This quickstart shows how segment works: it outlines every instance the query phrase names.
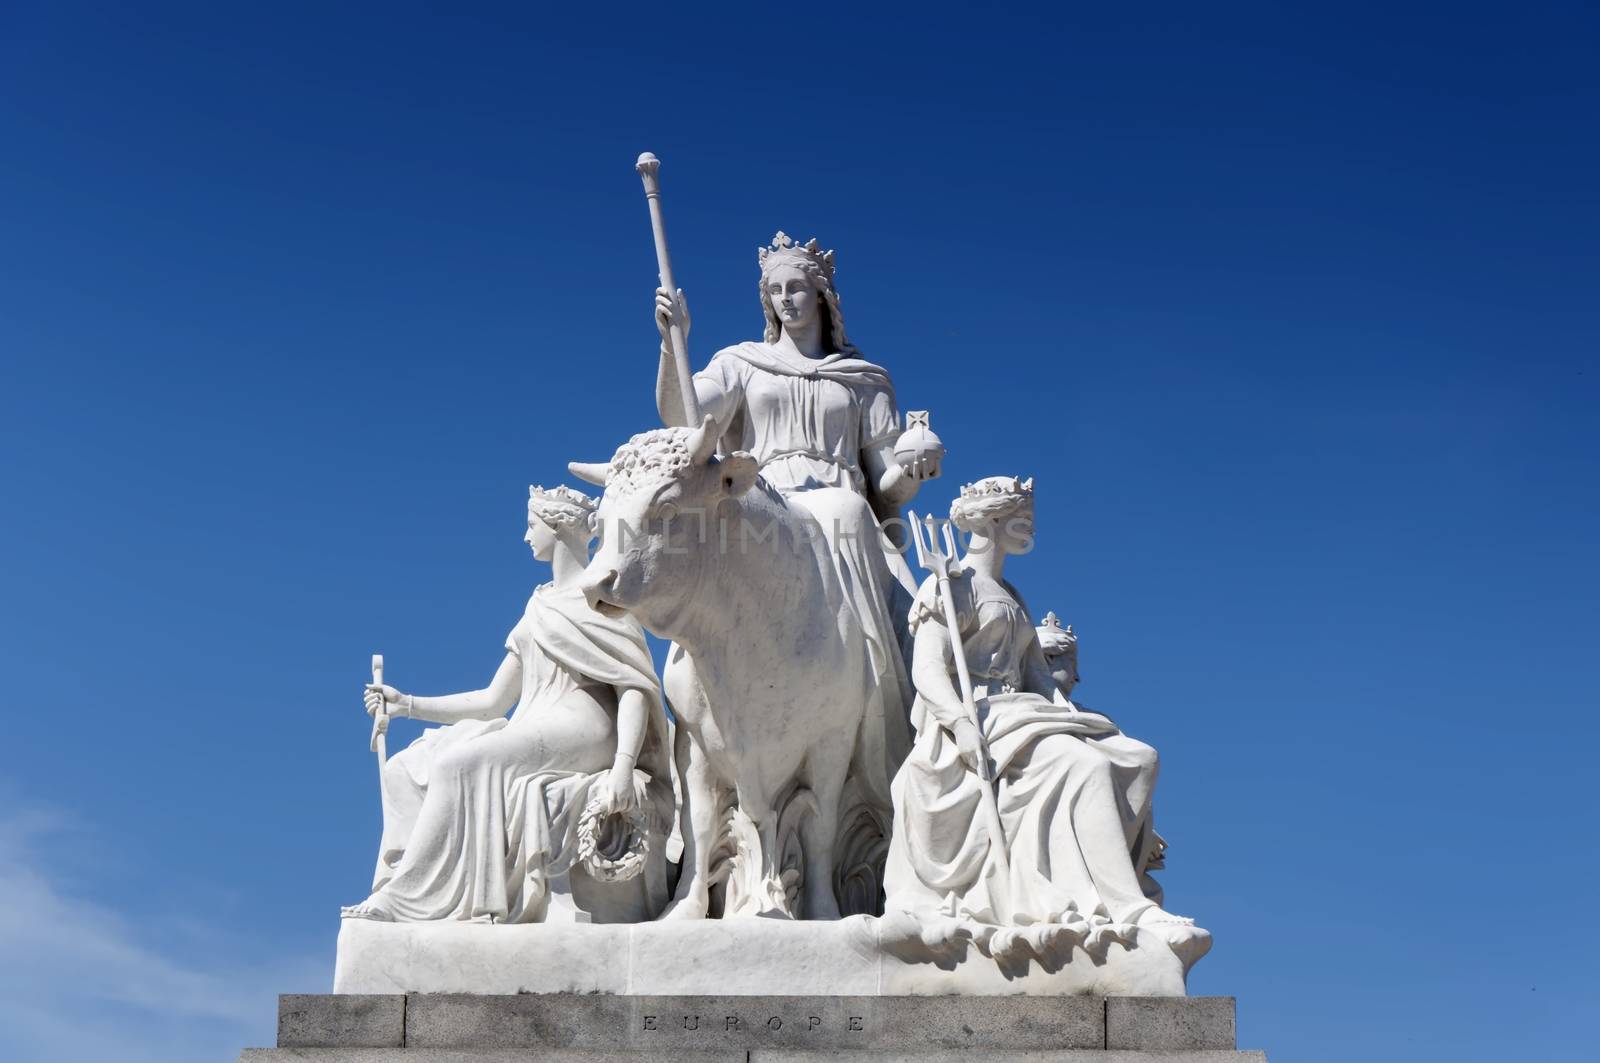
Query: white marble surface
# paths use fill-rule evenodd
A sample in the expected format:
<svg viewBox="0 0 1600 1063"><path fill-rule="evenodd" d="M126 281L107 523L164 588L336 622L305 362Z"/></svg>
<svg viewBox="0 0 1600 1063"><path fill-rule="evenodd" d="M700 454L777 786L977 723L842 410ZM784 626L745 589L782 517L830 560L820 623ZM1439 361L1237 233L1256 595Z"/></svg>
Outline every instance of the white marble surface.
<svg viewBox="0 0 1600 1063"><path fill-rule="evenodd" d="M759 255L762 337L719 349L701 371L690 373L688 304L673 283L660 206L659 159L640 158L659 260L657 427L631 436L606 463L569 462L572 474L605 488L598 502L567 487L530 489L527 543L553 571L508 639L500 668L484 688L429 698L386 685L378 672L363 693L379 754L385 821L370 897L345 911L335 984L340 992L1183 995L1186 970L1210 948L1210 934L1166 910L1157 882L1166 845L1154 828L1155 750L1073 701L1077 637L1051 614L1040 628L1003 572L1006 557L1034 549L1033 480L993 476L961 488L942 527L915 537L929 579L919 585L901 551L900 508L939 475L946 448L920 411L903 424L893 382L847 339L831 251L779 235ZM391 714L442 725L390 759L379 743ZM674 642L659 682L643 631Z"/></svg>
<svg viewBox="0 0 1600 1063"><path fill-rule="evenodd" d="M728 883L724 913L839 918L834 872L853 794L880 826L890 817L889 781L907 746L906 717L909 689L890 604L895 586L873 513L864 497L837 487L784 494L765 481L750 453L716 456L717 427L710 416L697 429L665 428L635 435L602 467L574 465L574 471L606 485L597 515L602 537L581 583L591 605L604 614L631 614L654 634L675 641L664 683L687 747L680 752L684 869L668 918L705 917L710 909L710 885L721 877ZM718 875L717 851L731 845L744 871Z"/></svg>
<svg viewBox="0 0 1600 1063"><path fill-rule="evenodd" d="M930 944L965 935L996 956L1023 956L1064 947L1062 939L1091 944L1109 935L1126 941L1134 928L1166 938L1175 954L1194 950L1204 932L1161 907L1159 888L1147 873L1158 850L1151 812L1159 760L1153 748L1124 734L1113 720L1075 705L1052 670L1027 607L1004 574L1006 558L1035 548L1033 480L995 475L962 487L945 523L912 521L919 562L930 572L912 609L915 743L894 781L894 818L885 875L886 913L916 923ZM965 552L957 550L957 529L966 535Z"/></svg>
<svg viewBox="0 0 1600 1063"><path fill-rule="evenodd" d="M485 688L441 696L419 696L382 683L381 657L362 699L380 737L394 714L438 724L393 757L378 756L384 825L370 897L343 910L347 918L410 922L473 920L513 923L565 920L612 922L653 918L667 903L666 850L673 812L670 730L644 632L632 618L604 616L590 608L579 586L594 535L595 500L565 486L529 488L526 540L536 559L551 564L554 579L536 588L521 619L505 639L503 661Z"/></svg>
<svg viewBox="0 0 1600 1063"><path fill-rule="evenodd" d="M936 960L897 956L892 924L861 915L839 921L799 922L756 918L660 922L623 925L541 924L502 926L462 923L404 924L345 919L339 937L334 991L340 993L546 993L778 995L1102 995L1183 996L1186 964L1161 938L1141 932L1129 943L1108 942L1093 954L1074 947L1045 966L1037 961L1003 967L974 948Z"/></svg>

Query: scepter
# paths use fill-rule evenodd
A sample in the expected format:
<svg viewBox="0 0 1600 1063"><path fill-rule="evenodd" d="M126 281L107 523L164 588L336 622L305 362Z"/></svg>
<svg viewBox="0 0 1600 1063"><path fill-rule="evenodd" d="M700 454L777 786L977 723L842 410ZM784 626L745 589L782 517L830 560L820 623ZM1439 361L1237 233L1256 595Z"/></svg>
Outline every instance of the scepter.
<svg viewBox="0 0 1600 1063"><path fill-rule="evenodd" d="M385 795L385 767L387 758L386 741L386 706L380 705L378 711L374 713L369 748L376 755L380 780L380 796ZM374 654L371 659L372 685L381 689L383 682L384 660L382 655Z"/></svg>
<svg viewBox="0 0 1600 1063"><path fill-rule="evenodd" d="M983 735L951 587L951 576L960 572L953 531L949 523L940 524L932 515L921 520L911 511L909 521L919 566L934 574L942 603L964 709L978 736L979 752L976 770L980 783L980 804L1000 881L999 895L994 898L1000 923L1009 923L1009 864L1007 846L993 784L995 779L987 745Z"/></svg>
<svg viewBox="0 0 1600 1063"><path fill-rule="evenodd" d="M659 284L676 300L678 290L673 278L664 224L658 174L661 161L649 151L638 156L635 168L641 177L649 207L658 266ZM670 326L669 335L679 385L680 397L687 425L691 427L700 425L701 417L692 377L690 373L685 336L681 325L675 319Z"/></svg>

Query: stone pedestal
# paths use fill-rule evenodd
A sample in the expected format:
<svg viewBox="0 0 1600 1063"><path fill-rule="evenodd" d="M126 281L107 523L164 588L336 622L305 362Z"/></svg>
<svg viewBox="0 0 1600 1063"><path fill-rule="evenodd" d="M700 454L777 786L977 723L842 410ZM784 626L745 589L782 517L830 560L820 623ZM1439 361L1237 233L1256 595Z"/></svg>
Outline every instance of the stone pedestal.
<svg viewBox="0 0 1600 1063"><path fill-rule="evenodd" d="M910 949L892 935L885 920L858 916L836 921L795 921L760 919L668 921L618 925L572 924L484 925L458 922L398 923L344 919L339 936L334 985L336 993L562 993L631 995L910 996L1183 996L1187 963L1160 937L1141 930L1128 941L1106 942L1090 952L1074 945L1046 958L997 961L970 944L936 956Z"/></svg>
<svg viewBox="0 0 1600 1063"><path fill-rule="evenodd" d="M637 1063L808 1063L864 1061L1042 1063L1265 1063L1264 1053L1235 1049L1234 998L830 996L620 996L597 994L456 995L452 994L330 994L280 997L278 1048L245 1050L238 1063Z"/></svg>

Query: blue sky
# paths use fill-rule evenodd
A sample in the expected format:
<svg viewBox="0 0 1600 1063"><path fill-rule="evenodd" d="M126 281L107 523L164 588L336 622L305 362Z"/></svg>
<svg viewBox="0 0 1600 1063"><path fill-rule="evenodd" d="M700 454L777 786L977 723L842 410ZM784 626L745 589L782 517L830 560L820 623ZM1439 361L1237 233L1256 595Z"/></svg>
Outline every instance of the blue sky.
<svg viewBox="0 0 1600 1063"><path fill-rule="evenodd" d="M441 693L485 682L540 570L520 543L526 484L559 481L568 458L599 459L654 420L653 254L633 157L660 154L676 268L694 310L693 359L759 331L754 250L778 228L834 246L852 339L895 375L903 409L930 408L951 457L921 501L943 507L961 482L998 472L1036 476L1041 547L1010 570L1032 604L1074 623L1082 636L1082 699L1162 750L1168 904L1216 932L1190 989L1239 996L1240 1040L1279 1061L1588 1059L1596 999L1592 751L1597 735L1600 163L1595 13L1575 5L1268 5L847 10L847 6L430 10L420 6L19 4L0 11L0 634L6 755L0 766L0 1055L17 1060L217 1060L272 1038L275 993L328 988L339 905L362 899L377 837L377 785L357 690L376 651L401 689Z"/></svg>

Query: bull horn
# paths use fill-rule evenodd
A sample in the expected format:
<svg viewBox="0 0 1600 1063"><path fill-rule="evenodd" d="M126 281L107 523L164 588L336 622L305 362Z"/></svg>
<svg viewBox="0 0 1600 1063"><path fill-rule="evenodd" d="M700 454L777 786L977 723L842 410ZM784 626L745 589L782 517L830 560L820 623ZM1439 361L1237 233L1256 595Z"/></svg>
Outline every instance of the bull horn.
<svg viewBox="0 0 1600 1063"><path fill-rule="evenodd" d="M718 441L718 435L715 429L715 419L708 414L688 441L690 453L690 462L693 466L706 464L715 452Z"/></svg>
<svg viewBox="0 0 1600 1063"><path fill-rule="evenodd" d="M606 485L609 468L609 463L598 463L573 461L568 463L568 469L575 476L591 484L603 487Z"/></svg>

